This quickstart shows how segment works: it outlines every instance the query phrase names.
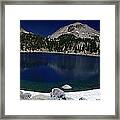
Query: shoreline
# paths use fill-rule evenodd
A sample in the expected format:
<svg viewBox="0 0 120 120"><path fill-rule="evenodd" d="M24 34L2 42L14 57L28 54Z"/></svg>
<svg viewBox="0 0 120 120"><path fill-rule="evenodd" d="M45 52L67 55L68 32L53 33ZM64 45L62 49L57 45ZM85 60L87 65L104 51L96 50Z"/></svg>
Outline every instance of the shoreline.
<svg viewBox="0 0 120 120"><path fill-rule="evenodd" d="M70 98L70 100L79 100L81 97L82 99L81 100L91 100L89 101L93 100L91 101L100 100L100 89L94 89L92 90L81 91L71 92L64 92L66 97ZM31 99L28 100L50 100L50 93L46 93L38 92L31 91L19 90L22 91L24 93L30 93L31 95Z"/></svg>
<svg viewBox="0 0 120 120"><path fill-rule="evenodd" d="M20 51L20 53L47 53L54 54L52 53L57 54L71 55L76 55L79 56L77 55L89 56L100 57L100 55L89 54L79 53L69 53L59 52L55 52L41 51Z"/></svg>

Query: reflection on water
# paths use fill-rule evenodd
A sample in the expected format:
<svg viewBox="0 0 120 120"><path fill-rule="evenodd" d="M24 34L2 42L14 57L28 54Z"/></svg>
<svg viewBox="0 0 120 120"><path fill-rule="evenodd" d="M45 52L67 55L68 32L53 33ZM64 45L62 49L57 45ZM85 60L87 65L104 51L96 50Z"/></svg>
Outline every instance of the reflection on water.
<svg viewBox="0 0 120 120"><path fill-rule="evenodd" d="M52 88L57 87L61 88L60 87L66 84L69 84L73 89L69 91L87 90L88 89L100 88L100 59L99 57L76 55L70 55L51 53L21 53L21 58L20 69L21 67L20 74L20 80L21 86L20 84L21 89L38 91L43 92L50 92Z"/></svg>

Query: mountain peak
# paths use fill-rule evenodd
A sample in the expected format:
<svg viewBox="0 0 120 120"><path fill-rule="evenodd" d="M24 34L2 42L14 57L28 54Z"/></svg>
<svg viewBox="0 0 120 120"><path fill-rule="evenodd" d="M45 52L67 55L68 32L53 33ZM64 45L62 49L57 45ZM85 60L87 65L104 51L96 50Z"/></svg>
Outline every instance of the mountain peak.
<svg viewBox="0 0 120 120"><path fill-rule="evenodd" d="M50 36L50 38L57 38L62 35L65 34L72 34L76 36L78 38L91 38L93 36L99 36L100 34L100 33L92 28L85 24L83 24L79 22L75 22L75 23L70 24L66 26L62 27Z"/></svg>
<svg viewBox="0 0 120 120"><path fill-rule="evenodd" d="M76 22L69 25L77 25L86 26L86 24L83 24L79 22Z"/></svg>
<svg viewBox="0 0 120 120"><path fill-rule="evenodd" d="M26 33L30 33L29 32L22 28L20 28L20 32Z"/></svg>
<svg viewBox="0 0 120 120"><path fill-rule="evenodd" d="M29 33L33 34L34 33L24 30L26 29L20 28L20 32L22 33L26 33L29 34Z"/></svg>

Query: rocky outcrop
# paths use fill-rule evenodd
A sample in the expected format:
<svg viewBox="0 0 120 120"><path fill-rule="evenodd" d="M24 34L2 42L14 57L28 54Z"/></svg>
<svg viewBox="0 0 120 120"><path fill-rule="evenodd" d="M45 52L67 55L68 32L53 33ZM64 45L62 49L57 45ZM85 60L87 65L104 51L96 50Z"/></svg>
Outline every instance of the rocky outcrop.
<svg viewBox="0 0 120 120"><path fill-rule="evenodd" d="M80 100L88 100L86 98L82 97L80 98L78 99Z"/></svg>
<svg viewBox="0 0 120 120"><path fill-rule="evenodd" d="M50 93L51 99L56 100L62 100L60 99L66 100L64 91L58 88L53 88L51 93L50 91Z"/></svg>
<svg viewBox="0 0 120 120"><path fill-rule="evenodd" d="M31 94L29 93L23 93L21 90L20 93L20 99L23 100L27 100L31 98Z"/></svg>
<svg viewBox="0 0 120 120"><path fill-rule="evenodd" d="M70 97L66 97L65 92L62 90L58 88L53 88L51 93L50 91L50 100L74 100Z"/></svg>

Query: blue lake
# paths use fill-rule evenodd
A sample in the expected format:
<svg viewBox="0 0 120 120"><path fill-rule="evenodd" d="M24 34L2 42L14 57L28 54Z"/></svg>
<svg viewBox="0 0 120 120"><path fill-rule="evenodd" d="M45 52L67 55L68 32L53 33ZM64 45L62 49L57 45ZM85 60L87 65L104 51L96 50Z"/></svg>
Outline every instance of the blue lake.
<svg viewBox="0 0 120 120"><path fill-rule="evenodd" d="M66 84L70 85L72 88L73 89L67 91L80 91L85 90L96 89L100 88L100 57L93 56L75 55L62 54L52 53L39 53L36 52L32 53L20 53L20 89L23 90L27 90L43 92L50 92L52 88L58 87L59 88Z"/></svg>

